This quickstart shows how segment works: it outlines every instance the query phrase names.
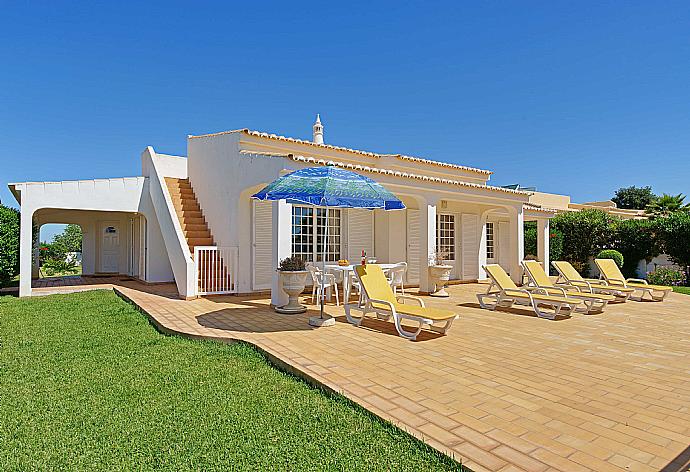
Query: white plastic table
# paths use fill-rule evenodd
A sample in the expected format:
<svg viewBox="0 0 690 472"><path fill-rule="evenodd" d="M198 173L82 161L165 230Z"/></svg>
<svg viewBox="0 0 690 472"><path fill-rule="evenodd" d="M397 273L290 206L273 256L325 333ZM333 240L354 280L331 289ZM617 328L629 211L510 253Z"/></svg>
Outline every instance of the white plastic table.
<svg viewBox="0 0 690 472"><path fill-rule="evenodd" d="M343 297L343 303L347 303L349 302L352 285L352 275L355 269L354 268L360 264L355 265L353 264L345 266L326 264L326 272L337 273L342 273ZM385 272L398 264L385 263L387 264L378 264Z"/></svg>

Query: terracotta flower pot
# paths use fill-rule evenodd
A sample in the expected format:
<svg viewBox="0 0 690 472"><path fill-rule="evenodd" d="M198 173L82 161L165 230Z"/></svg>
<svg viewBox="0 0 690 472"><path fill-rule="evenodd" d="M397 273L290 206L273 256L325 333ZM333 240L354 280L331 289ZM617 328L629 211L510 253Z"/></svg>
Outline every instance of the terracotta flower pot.
<svg viewBox="0 0 690 472"><path fill-rule="evenodd" d="M303 313L306 312L306 307L300 304L298 298L304 289L306 283L306 279L309 273L308 271L278 271L280 277L282 288L288 295L289 299L289 303L281 307L275 307L275 311L280 313L291 314Z"/></svg>
<svg viewBox="0 0 690 472"><path fill-rule="evenodd" d="M442 297L449 297L449 295L445 289L445 284L449 281L451 272L454 266L446 265L435 265L428 268L430 280L434 287L434 292L430 293L431 296Z"/></svg>

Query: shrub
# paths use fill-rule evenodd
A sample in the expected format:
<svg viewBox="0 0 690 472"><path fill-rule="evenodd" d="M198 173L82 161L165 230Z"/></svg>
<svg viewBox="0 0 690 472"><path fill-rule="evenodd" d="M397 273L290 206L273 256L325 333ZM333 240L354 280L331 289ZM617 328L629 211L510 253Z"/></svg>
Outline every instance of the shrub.
<svg viewBox="0 0 690 472"><path fill-rule="evenodd" d="M538 245L537 240L537 231L536 222L531 221L524 223L524 253L527 254L533 255L537 254Z"/></svg>
<svg viewBox="0 0 690 472"><path fill-rule="evenodd" d="M634 220L623 220L619 222L616 228L615 239L612 245L620 251L624 258L624 262L622 271L626 277L636 277L637 265L639 261L644 259L649 263L652 259L661 253L661 249L658 234L658 220Z"/></svg>
<svg viewBox="0 0 690 472"><path fill-rule="evenodd" d="M677 212L667 217L662 219L658 222L659 226L659 231L663 246L663 251L670 257L672 261L682 267L687 271L690 266L690 214L683 212Z"/></svg>
<svg viewBox="0 0 690 472"><path fill-rule="evenodd" d="M51 276L59 274L62 275L74 274L78 273L77 265L75 261L67 261L64 259L52 259L52 258L44 261L42 268L46 276Z"/></svg>
<svg viewBox="0 0 690 472"><path fill-rule="evenodd" d="M686 284L687 280L686 274L684 271L670 267L659 267L654 271L647 273L647 280L650 284L672 286L682 286Z"/></svg>
<svg viewBox="0 0 690 472"><path fill-rule="evenodd" d="M20 247L19 243L20 235L20 215L18 210L0 204L0 285L3 285L16 276L19 272L19 251Z"/></svg>
<svg viewBox="0 0 690 472"><path fill-rule="evenodd" d="M588 209L580 211L560 213L553 218L551 224L554 231L562 235L562 252L557 259L563 259L580 264L583 270L588 267L587 262L589 257L593 256L603 249L610 248L615 230L617 219L598 209Z"/></svg>
<svg viewBox="0 0 690 472"><path fill-rule="evenodd" d="M610 249L600 251L596 257L599 259L613 259L618 267L622 269L624 262L624 257L619 251Z"/></svg>
<svg viewBox="0 0 690 472"><path fill-rule="evenodd" d="M279 268L278 270L283 271L304 271L306 268L306 263L300 256L293 256L284 259L280 261Z"/></svg>

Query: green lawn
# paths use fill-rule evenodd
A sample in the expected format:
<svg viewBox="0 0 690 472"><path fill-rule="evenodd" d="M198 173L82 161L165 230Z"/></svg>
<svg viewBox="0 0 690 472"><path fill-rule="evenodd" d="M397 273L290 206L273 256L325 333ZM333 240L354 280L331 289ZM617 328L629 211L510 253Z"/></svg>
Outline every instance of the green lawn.
<svg viewBox="0 0 690 472"><path fill-rule="evenodd" d="M159 334L138 311L108 290L28 299L0 296L0 470L181 470L238 469L249 470L459 470L458 464L340 397L328 395L276 369L251 347L239 344L228 345L188 340Z"/></svg>
<svg viewBox="0 0 690 472"><path fill-rule="evenodd" d="M673 287L674 292L690 295L690 287Z"/></svg>

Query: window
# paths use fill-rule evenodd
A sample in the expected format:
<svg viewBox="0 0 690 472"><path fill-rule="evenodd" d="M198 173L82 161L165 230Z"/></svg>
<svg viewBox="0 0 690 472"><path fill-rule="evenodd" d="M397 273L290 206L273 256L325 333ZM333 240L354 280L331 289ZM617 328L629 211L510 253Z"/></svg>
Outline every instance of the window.
<svg viewBox="0 0 690 472"><path fill-rule="evenodd" d="M494 223L490 222L486 222L486 255L487 259L495 259L495 254Z"/></svg>
<svg viewBox="0 0 690 472"><path fill-rule="evenodd" d="M323 260L324 240L326 225L326 209L293 205L292 214L292 254L299 257L308 262L319 262ZM341 236L341 214L339 209L328 209L328 245L326 249L326 261L334 262L340 259Z"/></svg>
<svg viewBox="0 0 690 472"><path fill-rule="evenodd" d="M453 261L455 260L455 216L447 214L439 214L437 217L437 223L436 246L437 252L443 252L447 254L445 259Z"/></svg>

